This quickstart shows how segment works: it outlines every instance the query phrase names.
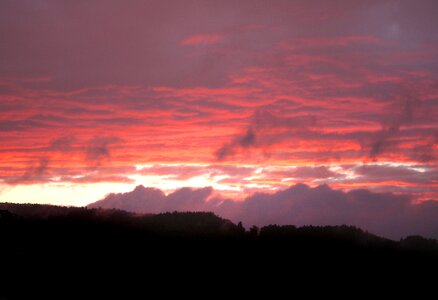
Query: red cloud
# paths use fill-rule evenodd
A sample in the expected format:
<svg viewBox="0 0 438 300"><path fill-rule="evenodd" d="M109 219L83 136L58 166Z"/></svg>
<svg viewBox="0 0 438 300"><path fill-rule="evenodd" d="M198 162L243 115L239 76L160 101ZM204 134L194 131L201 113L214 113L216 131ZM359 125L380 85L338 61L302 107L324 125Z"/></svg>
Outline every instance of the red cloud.
<svg viewBox="0 0 438 300"><path fill-rule="evenodd" d="M300 181L313 185L325 182L345 188L370 186L384 191L407 192L419 199L437 198L436 177L438 150L438 85L438 50L436 3L422 3L420 11L407 1L389 5L383 0L350 5L348 1L284 2L280 5L253 5L252 1L185 3L174 1L170 8L159 1L152 0L126 9L116 19L108 17L120 9L113 2L95 5L100 14L88 14L84 3L78 2L67 8L64 3L48 4L47 9L14 1L0 9L0 34L3 38L0 59L0 175L2 183L14 185L64 181L68 182L129 181L135 177L138 184L143 179L133 165L156 165L148 171L156 175L182 181L198 176L216 179L231 189L239 186L239 191L269 190ZM382 175L389 170L373 170L359 167L370 162L382 163L386 168L400 168L386 176ZM233 167L227 172L216 169L200 170L191 165L209 166L220 158L224 167ZM118 166L135 168L127 172L113 167ZM315 15L315 4L325 14ZM22 12L26 11L26 22L21 21ZM159 168L167 164L181 167ZM91 31L88 24L96 24ZM300 167L291 171L287 167Z"/></svg>

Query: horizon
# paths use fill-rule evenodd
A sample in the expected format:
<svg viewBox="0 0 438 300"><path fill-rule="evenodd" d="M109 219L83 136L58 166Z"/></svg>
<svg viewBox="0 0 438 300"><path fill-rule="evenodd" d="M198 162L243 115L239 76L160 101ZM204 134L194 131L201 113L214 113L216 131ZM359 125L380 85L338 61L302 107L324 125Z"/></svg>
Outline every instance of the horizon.
<svg viewBox="0 0 438 300"><path fill-rule="evenodd" d="M262 223L277 220L281 223L356 221L372 226L373 219L382 232L412 231L435 232L435 223L414 224L419 216L426 216L427 206L432 219L438 216L438 35L438 3L432 0L410 1L322 1L246 0L236 1L160 0L126 2L119 0L78 2L45 0L6 1L0 3L0 32L2 37L0 55L0 202L49 204L65 206L85 206L108 198L109 194L132 193L138 185L157 189L172 199L184 191L193 201L184 205L195 210L211 199L234 200L225 214ZM332 201L313 201L320 190L324 190ZM290 205L279 208L278 197ZM253 206L257 198L263 198L263 205ZM159 201L152 209L165 207ZM384 223L385 217L393 220L394 224ZM219 204L211 210L225 208Z"/></svg>

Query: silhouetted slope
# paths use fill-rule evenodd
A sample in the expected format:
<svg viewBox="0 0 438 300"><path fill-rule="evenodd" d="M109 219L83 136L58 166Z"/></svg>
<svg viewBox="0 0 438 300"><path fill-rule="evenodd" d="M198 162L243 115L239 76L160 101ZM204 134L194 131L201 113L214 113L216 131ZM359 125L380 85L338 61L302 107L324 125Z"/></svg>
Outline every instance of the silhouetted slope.
<svg viewBox="0 0 438 300"><path fill-rule="evenodd" d="M243 240L278 240L282 241L297 240L304 242L318 241L322 243L334 243L338 241L344 241L359 247L371 247L380 246L397 249L422 250L437 250L438 244L436 240L424 238L420 236L411 236L398 242L379 237L352 226L308 226L298 227L291 225L269 225L259 229L255 227L247 231L240 225L235 225L230 221L219 217L210 212L179 212L155 214L137 214L115 209L93 209L78 207L65 207L49 205L0 203L0 222L2 230L6 230L4 226L8 224L7 230L25 229L30 232L42 229L39 233L48 235L54 233L58 233L62 231L80 233L87 237L94 230L107 231L111 234L121 231L147 236L175 235L198 237L236 236ZM14 223L16 227L9 226ZM61 234L59 238L64 238Z"/></svg>
<svg viewBox="0 0 438 300"><path fill-rule="evenodd" d="M133 282L139 281L150 290L163 283L169 286L205 285L212 287L216 284L232 286L245 278L262 281L265 285L290 284L292 278L319 275L329 279L335 274L339 276L363 276L368 272L375 272L374 276L394 276L411 269L433 269L438 266L438 250L436 241L414 236L398 242L378 237L351 226L301 227L271 225L246 231L240 224L236 225L211 213L193 212L150 215L140 215L118 210L55 207L47 205L0 204L0 234L2 241L0 253L3 258L1 280L5 287L1 292L23 296L29 292L47 296L48 291L44 288L50 282L67 288L73 279L84 283L104 279L106 292L128 279ZM35 286L35 289L16 289L14 283ZM79 280L72 274L80 274Z"/></svg>
<svg viewBox="0 0 438 300"><path fill-rule="evenodd" d="M137 214L116 209L91 209L80 207L67 207L48 205L28 204L0 203L0 209L4 215L13 218L18 218L24 222L33 222L33 224L48 222L60 222L60 224L75 222L79 224L86 223L91 226L99 226L103 224L124 228L130 230L144 230L152 232L158 231L167 232L193 233L195 235L203 233L217 234L234 230L238 227L231 222L217 216L210 212L193 212L165 213L153 215L151 214Z"/></svg>
<svg viewBox="0 0 438 300"><path fill-rule="evenodd" d="M42 219L53 216L61 216L85 210L84 208L78 207L67 207L50 205L36 204L26 204L4 203L0 203L0 210L7 210L17 215L27 218L31 218Z"/></svg>

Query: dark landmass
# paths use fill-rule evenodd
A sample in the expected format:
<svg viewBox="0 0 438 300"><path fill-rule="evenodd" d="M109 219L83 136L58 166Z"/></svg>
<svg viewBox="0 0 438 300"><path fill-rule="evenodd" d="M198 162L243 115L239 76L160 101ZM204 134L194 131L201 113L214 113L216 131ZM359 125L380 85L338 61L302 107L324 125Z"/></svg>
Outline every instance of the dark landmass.
<svg viewBox="0 0 438 300"><path fill-rule="evenodd" d="M7 299L32 294L48 297L55 286L74 291L80 286L96 287L100 281L104 282L101 292L108 292L117 287L124 286L128 291L143 286L149 293L162 283L174 288L195 287L200 285L216 287L243 284L242 280L249 280L260 287L273 285L288 286L298 278L309 278L317 283L322 277L324 282L335 279L352 280L371 272L371 279L399 276L407 278L413 274L417 277L428 272L435 272L438 262L438 241L417 236L407 237L397 242L373 235L351 226L306 226L302 227L273 225L246 229L211 213L176 212L153 215L140 215L117 210L60 207L45 205L0 203L1 267L2 292ZM127 280L132 287L126 288Z"/></svg>

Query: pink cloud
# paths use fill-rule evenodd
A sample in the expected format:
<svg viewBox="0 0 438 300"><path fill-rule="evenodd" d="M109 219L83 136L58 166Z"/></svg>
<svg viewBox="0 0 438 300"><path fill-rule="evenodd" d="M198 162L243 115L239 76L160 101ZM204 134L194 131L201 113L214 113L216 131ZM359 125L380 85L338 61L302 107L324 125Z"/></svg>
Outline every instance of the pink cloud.
<svg viewBox="0 0 438 300"><path fill-rule="evenodd" d="M185 2L175 1L169 6L158 0L153 0L120 9L124 1L94 4L92 9L80 2L70 5L52 2L43 10L37 2L25 5L17 0L0 8L0 33L4 40L0 58L0 158L1 182L12 185L44 183L60 178L66 181L129 181L129 175L138 175L134 169L128 172L115 169L91 178L87 171L91 167L102 169L114 166L157 165L148 171L185 181L202 173L221 172L192 168L160 168L168 163L183 166L212 164L218 156L224 165L266 170L258 174L242 174L235 168L221 181L245 190L252 184L270 190L292 182L318 183L327 181L338 187L370 187L387 191L415 193L422 200L437 196L436 183L425 180L433 177L438 155L438 88L436 83L438 54L436 3L432 1L415 2L371 1L351 4L351 1L274 1L275 5L258 0ZM376 170L353 168L371 161L397 166L418 165L426 172L411 171L383 177ZM293 172L285 172L291 181L284 182L280 173L265 171L271 166L303 166ZM360 175L354 178L333 172L329 166L339 167L346 164ZM110 18L114 11L123 11L115 18ZM397 32L389 31L396 25Z"/></svg>
<svg viewBox="0 0 438 300"><path fill-rule="evenodd" d="M197 35L193 35L186 38L181 41L181 45L185 46L200 45L210 45L215 44L219 42L224 38L221 34L199 34Z"/></svg>

